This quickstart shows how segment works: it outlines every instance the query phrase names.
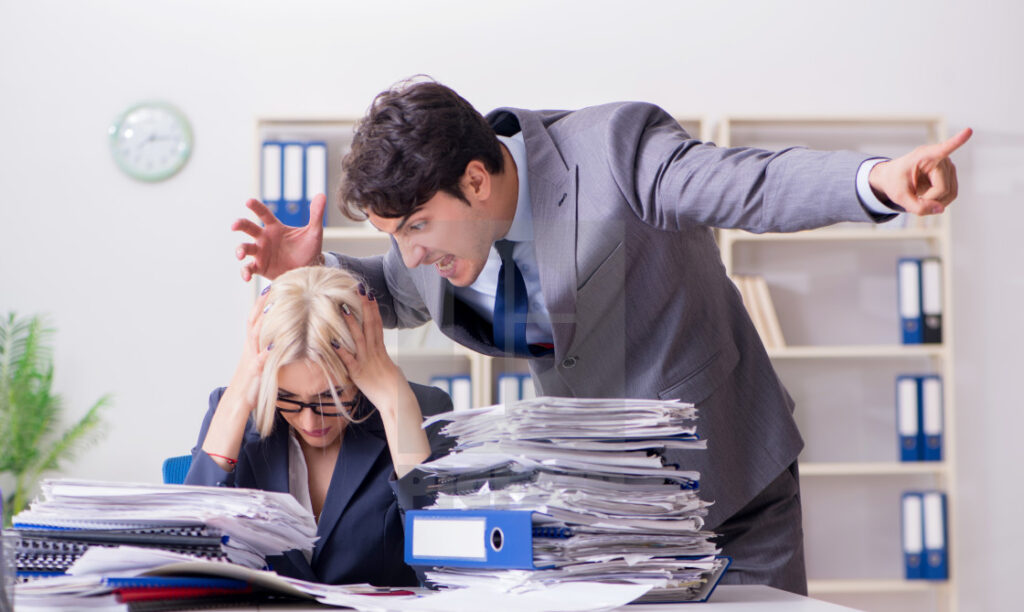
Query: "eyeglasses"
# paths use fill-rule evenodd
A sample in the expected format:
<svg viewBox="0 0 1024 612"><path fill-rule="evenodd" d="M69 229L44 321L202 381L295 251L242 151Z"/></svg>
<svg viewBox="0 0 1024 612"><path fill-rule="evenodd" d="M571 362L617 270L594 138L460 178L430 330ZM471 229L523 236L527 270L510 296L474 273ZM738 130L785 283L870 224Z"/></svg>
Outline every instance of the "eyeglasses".
<svg viewBox="0 0 1024 612"><path fill-rule="evenodd" d="M359 404L361 398L361 394L357 393L353 400L349 401L342 401L337 403L331 398L320 400L316 402L304 402L294 399L277 397L276 410L282 413L293 414L300 414L304 408L308 408L316 415L327 417L335 417L343 414L339 407L348 410L351 414L351 409L355 407ZM295 407L282 407L281 404L286 404Z"/></svg>

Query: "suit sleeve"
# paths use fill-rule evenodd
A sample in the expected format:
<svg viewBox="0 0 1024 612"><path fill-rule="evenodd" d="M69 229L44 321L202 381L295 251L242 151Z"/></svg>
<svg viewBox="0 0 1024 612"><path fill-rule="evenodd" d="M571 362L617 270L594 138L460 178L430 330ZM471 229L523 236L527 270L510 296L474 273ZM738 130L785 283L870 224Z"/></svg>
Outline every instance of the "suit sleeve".
<svg viewBox="0 0 1024 612"><path fill-rule="evenodd" d="M380 305L380 310L384 327L389 328L403 328L416 327L430 320L430 316L412 277L403 262L396 244L392 238L391 248L385 255L362 258L353 257L338 253L332 253L338 260L343 268L362 279L374 293Z"/></svg>
<svg viewBox="0 0 1024 612"><path fill-rule="evenodd" d="M639 218L649 225L671 231L694 225L739 229L755 232L791 232L820 227L843 221L881 222L896 217L872 213L862 205L856 189L856 174L861 164L872 156L848 151L817 151L796 147L774 152L750 148L722 148L690 138L674 119L657 106L641 103L629 103L611 107L602 145L609 154L609 167L623 197Z"/></svg>
<svg viewBox="0 0 1024 612"><path fill-rule="evenodd" d="M239 471L244 467L240 464L236 465L234 471L228 472L219 466L202 448L210 423L225 389L223 387L214 390L210 395L208 411L205 416L195 446L192 450L192 461L184 482L189 485L222 486L234 487Z"/></svg>
<svg viewBox="0 0 1024 612"><path fill-rule="evenodd" d="M402 511L422 508L433 503L434 494L426 490L432 479L432 475L415 467L401 478L395 479L393 474L390 484ZM453 407L450 396L439 389L415 384L411 384L425 417L451 411ZM447 454L454 445L454 440L443 435L440 431L445 423L439 422L431 425L426 431L432 452L425 463Z"/></svg>

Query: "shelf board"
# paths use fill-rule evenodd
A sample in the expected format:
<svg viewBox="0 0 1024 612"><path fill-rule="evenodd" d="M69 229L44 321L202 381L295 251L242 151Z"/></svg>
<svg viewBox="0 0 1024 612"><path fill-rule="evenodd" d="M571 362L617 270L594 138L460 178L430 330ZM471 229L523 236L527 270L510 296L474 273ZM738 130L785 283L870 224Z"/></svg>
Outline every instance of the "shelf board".
<svg viewBox="0 0 1024 612"><path fill-rule="evenodd" d="M832 125L866 125L889 126L894 124L899 125L934 125L943 123L942 117L933 115L884 115L874 116L870 115L856 116L802 115L732 115L722 118L732 126L742 126L753 124L762 127L770 127L780 125L804 125L816 127Z"/></svg>
<svg viewBox="0 0 1024 612"><path fill-rule="evenodd" d="M946 474L948 470L947 464L941 461L929 462L808 462L799 463L799 472L801 477L826 476L880 476L929 475L942 476Z"/></svg>
<svg viewBox="0 0 1024 612"><path fill-rule="evenodd" d="M877 229L829 229L825 228L791 233L774 233L756 234L740 230L728 231L728 239L734 242L799 242L840 241L863 241L890 240L894 241L911 240L940 240L943 236L943 230L939 228L912 228L887 230Z"/></svg>
<svg viewBox="0 0 1024 612"><path fill-rule="evenodd" d="M826 594L857 593L904 593L925 592L949 586L947 581L912 580L892 579L819 579L817 580L808 580L808 587L809 595L814 596Z"/></svg>
<svg viewBox="0 0 1024 612"><path fill-rule="evenodd" d="M389 355L395 359L411 358L420 359L451 358L468 358L473 354L470 350L460 346L446 347L405 347L386 344L386 348Z"/></svg>
<svg viewBox="0 0 1024 612"><path fill-rule="evenodd" d="M889 357L906 358L929 357L944 357L948 351L943 344L921 344L919 345L857 345L835 346L789 346L766 349L770 358L777 359L811 359L834 358L882 358Z"/></svg>

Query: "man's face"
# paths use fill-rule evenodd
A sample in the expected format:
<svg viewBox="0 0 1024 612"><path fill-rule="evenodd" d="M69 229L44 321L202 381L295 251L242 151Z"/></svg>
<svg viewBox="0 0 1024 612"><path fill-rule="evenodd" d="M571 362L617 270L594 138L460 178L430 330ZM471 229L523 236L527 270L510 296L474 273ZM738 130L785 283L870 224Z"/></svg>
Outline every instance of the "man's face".
<svg viewBox="0 0 1024 612"><path fill-rule="evenodd" d="M502 222L488 216L486 204L478 202L469 204L447 193L440 191L418 209L404 218L385 218L369 213L369 219L372 225L395 238L406 266L410 268L422 265L432 265L436 267L440 275L455 286L463 287L471 285L479 275L485 265L492 243L507 229L508 221Z"/></svg>

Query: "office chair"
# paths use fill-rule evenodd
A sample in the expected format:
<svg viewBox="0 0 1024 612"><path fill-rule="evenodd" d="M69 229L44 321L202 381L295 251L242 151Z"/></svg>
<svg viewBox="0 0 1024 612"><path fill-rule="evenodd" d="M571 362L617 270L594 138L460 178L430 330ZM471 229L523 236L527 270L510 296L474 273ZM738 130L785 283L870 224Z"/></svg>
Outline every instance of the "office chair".
<svg viewBox="0 0 1024 612"><path fill-rule="evenodd" d="M166 484L183 484L191 464L192 458L191 454L182 456L171 457L165 460L162 465L162 470L163 482Z"/></svg>

